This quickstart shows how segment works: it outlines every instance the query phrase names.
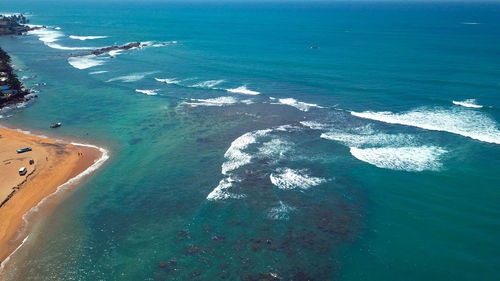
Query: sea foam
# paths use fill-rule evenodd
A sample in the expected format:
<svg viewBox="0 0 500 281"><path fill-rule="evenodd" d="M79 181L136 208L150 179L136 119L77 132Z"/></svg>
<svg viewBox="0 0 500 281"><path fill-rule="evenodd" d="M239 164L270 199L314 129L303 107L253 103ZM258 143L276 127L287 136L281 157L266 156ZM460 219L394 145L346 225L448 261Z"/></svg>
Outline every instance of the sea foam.
<svg viewBox="0 0 500 281"><path fill-rule="evenodd" d="M225 153L224 156L226 160L222 165L221 173L225 175L234 170L242 166L251 162L252 157L250 154L243 152L249 145L256 142L257 138L265 135L272 131L270 128L265 130L260 130L246 133L234 140L229 148Z"/></svg>
<svg viewBox="0 0 500 281"><path fill-rule="evenodd" d="M442 131L460 135L488 143L500 144L500 132L495 121L490 118L486 115L476 111L467 109L453 109L431 108L420 108L404 113L382 112L351 112L352 115L359 117L387 123L411 126L429 130Z"/></svg>
<svg viewBox="0 0 500 281"><path fill-rule="evenodd" d="M105 82L112 82L117 81L129 83L131 82L135 82L143 79L147 76L157 72L144 72L142 73L135 73L128 75L116 77L108 80Z"/></svg>
<svg viewBox="0 0 500 281"><path fill-rule="evenodd" d="M308 189L312 187L320 184L326 182L326 179L311 176L307 174L307 170L301 170L286 168L280 168L270 175L270 179L271 183L281 189L285 190L298 188L301 189Z"/></svg>
<svg viewBox="0 0 500 281"><path fill-rule="evenodd" d="M237 181L231 178L232 177L228 177L221 180L218 185L207 197L207 199L211 201L229 199L229 198L238 199L245 197L244 195L230 193L230 192L227 190L233 186L233 182Z"/></svg>
<svg viewBox="0 0 500 281"><path fill-rule="evenodd" d="M32 30L27 33L29 35L34 35L38 36L39 40L45 43L52 43L58 40L65 35L61 32L56 30L52 30L47 28L41 28L39 29Z"/></svg>
<svg viewBox="0 0 500 281"><path fill-rule="evenodd" d="M91 50L96 48L94 47L71 47L63 46L59 44L55 43L57 41L63 37L64 37L64 35L61 31L48 28L40 28L38 29L32 30L27 33L29 35L34 35L38 36L39 40L43 42L44 42L44 44L51 48L63 50Z"/></svg>
<svg viewBox="0 0 500 281"><path fill-rule="evenodd" d="M256 91L250 90L245 86L241 86L236 88L230 89L225 90L228 92L240 94L251 95L258 95L262 93Z"/></svg>
<svg viewBox="0 0 500 281"><path fill-rule="evenodd" d="M296 210L296 208L288 205L281 201L280 200L279 205L279 206L271 208L268 213L268 218L274 220L288 220L291 212Z"/></svg>
<svg viewBox="0 0 500 281"><path fill-rule="evenodd" d="M460 101L452 101L453 104L465 107L474 108L481 108L484 106L477 104L475 99L466 99L468 100Z"/></svg>
<svg viewBox="0 0 500 281"><path fill-rule="evenodd" d="M199 88L205 88L210 89L215 87L215 86L224 82L224 80L209 80L207 81L203 81L190 86L188 87Z"/></svg>
<svg viewBox="0 0 500 281"><path fill-rule="evenodd" d="M90 55L86 56L72 57L68 58L68 63L74 67L78 69L86 69L104 64L105 62L103 58L100 58L94 55Z"/></svg>
<svg viewBox="0 0 500 281"><path fill-rule="evenodd" d="M99 39L108 38L108 36L80 36L70 35L69 37L72 39L80 40L84 41L85 40L90 40Z"/></svg>
<svg viewBox="0 0 500 281"><path fill-rule="evenodd" d="M390 147L368 148L361 148L351 147L350 152L355 158L373 165L377 167L395 170L401 170L414 172L428 170L439 170L443 164L439 161L442 154L446 153L446 150L435 146L415 146L413 147Z"/></svg>
<svg viewBox="0 0 500 281"><path fill-rule="evenodd" d="M387 134L383 133L367 134L355 134L347 132L337 131L329 131L320 135L320 137L325 139L337 141L342 143L347 146L353 146L360 147L369 145L372 146L382 146L398 144L399 145L406 144L410 144L414 142L414 137L410 135L402 134Z"/></svg>
<svg viewBox="0 0 500 281"><path fill-rule="evenodd" d="M278 99L280 105L281 104L288 105L296 108L302 111L308 111L312 108L324 108L316 104L307 103L298 101L296 99L290 98L285 98L283 99Z"/></svg>
<svg viewBox="0 0 500 281"><path fill-rule="evenodd" d="M149 90L135 89L135 92L141 93L147 95L152 95L150 96L157 95L157 92L155 91L159 91L157 89L153 90Z"/></svg>
<svg viewBox="0 0 500 281"><path fill-rule="evenodd" d="M93 75L106 73L110 71L106 71L104 70L102 71L98 71L90 72L89 74Z"/></svg>
<svg viewBox="0 0 500 281"><path fill-rule="evenodd" d="M223 106L228 105L235 104L239 102L237 98L231 97L217 97L219 98L205 99L191 99L192 102L188 102L184 103L186 104L193 107L202 106Z"/></svg>
<svg viewBox="0 0 500 281"><path fill-rule="evenodd" d="M175 79L177 78L168 78L162 79L158 78L154 78L156 81L168 84L178 84L182 81Z"/></svg>

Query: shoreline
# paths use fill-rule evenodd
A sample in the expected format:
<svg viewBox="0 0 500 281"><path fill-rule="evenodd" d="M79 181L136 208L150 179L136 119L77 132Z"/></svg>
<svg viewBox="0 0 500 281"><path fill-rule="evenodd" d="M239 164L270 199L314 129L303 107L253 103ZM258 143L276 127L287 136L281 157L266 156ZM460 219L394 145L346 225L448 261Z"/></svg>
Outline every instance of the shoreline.
<svg viewBox="0 0 500 281"><path fill-rule="evenodd" d="M12 162L19 165L28 158L36 158L36 162L31 167L27 165L32 171L26 178L16 175L11 177L22 181L17 187L13 196L0 207L0 215L3 219L0 223L0 275L4 271L11 258L26 242L30 234L32 224L38 220L31 221L31 216L36 215L41 210L50 212L58 203L43 208L50 199L78 183L101 167L109 158L109 154L106 149L90 144L68 141L35 134L23 130L4 127L0 125L0 140L5 151L5 144L13 141L15 145L29 145L34 148L33 153L15 154L19 158L15 159L0 148L0 164L4 167ZM5 195L6 186L12 182L5 184L0 184L0 194ZM0 173L5 173L9 169L2 169ZM7 160L2 159L7 156ZM5 198L0 198L1 202Z"/></svg>

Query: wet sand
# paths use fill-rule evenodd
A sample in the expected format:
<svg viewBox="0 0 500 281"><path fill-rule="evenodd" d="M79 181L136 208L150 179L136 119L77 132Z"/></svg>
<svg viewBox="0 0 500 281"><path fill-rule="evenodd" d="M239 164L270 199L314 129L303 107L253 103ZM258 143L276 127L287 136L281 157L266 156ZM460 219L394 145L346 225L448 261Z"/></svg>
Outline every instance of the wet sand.
<svg viewBox="0 0 500 281"><path fill-rule="evenodd" d="M97 148L70 144L26 134L13 130L0 127L0 258L0 262L5 260L22 242L25 235L23 231L24 223L23 216L45 198L56 191L58 187L86 170L102 157L102 152ZM18 154L15 149L31 147L32 151ZM26 167L28 171L24 176L19 175L18 170L22 167ZM31 159L34 163L30 164Z"/></svg>

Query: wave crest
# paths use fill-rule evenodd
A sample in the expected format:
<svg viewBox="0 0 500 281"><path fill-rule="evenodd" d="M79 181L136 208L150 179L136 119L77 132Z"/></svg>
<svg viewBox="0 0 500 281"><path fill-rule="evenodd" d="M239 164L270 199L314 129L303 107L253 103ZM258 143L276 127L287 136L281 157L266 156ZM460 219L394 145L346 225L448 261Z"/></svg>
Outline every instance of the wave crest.
<svg viewBox="0 0 500 281"><path fill-rule="evenodd" d="M366 162L380 168L418 172L426 170L439 170L442 165L439 160L442 154L446 153L447 151L438 147L432 146L422 146L418 147L391 147L369 148L361 148L351 147L350 151L353 156L361 161Z"/></svg>
<svg viewBox="0 0 500 281"><path fill-rule="evenodd" d="M500 144L500 132L495 121L487 116L476 111L461 109L463 110L453 109L449 110L445 109L435 109L422 108L403 113L383 112L373 112L369 111L363 112L351 112L352 115L362 118L374 120L382 122L416 127L429 130L442 131L460 135L488 143Z"/></svg>
<svg viewBox="0 0 500 281"><path fill-rule="evenodd" d="M326 182L326 179L311 176L307 174L307 170L299 170L287 168L278 168L275 173L270 174L270 179L273 184L279 188L285 190L298 188L301 189L308 189L312 187L320 184Z"/></svg>

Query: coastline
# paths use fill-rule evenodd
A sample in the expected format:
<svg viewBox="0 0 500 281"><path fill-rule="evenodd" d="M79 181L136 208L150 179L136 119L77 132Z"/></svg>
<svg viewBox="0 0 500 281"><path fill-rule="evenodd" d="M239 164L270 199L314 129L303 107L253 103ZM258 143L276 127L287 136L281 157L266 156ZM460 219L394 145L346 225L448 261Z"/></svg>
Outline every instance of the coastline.
<svg viewBox="0 0 500 281"><path fill-rule="evenodd" d="M51 197L58 194L69 186L76 184L82 179L98 169L109 157L107 150L93 145L73 142L68 142L44 136L35 135L25 131L2 127L0 125L0 164L2 168L0 172L0 178L7 179L7 173L10 179L0 183L0 202L4 202L0 208L0 259L0 275L5 268L10 258L23 244L27 240L30 230L30 223L28 223L28 216L39 212L39 208ZM20 154L15 153L14 147L32 147L33 151ZM17 170L21 164L29 170L25 176L18 175ZM43 208L43 212L51 210L55 206L51 203L50 207ZM8 200L4 200L7 193L11 196ZM30 165L28 160L35 160L34 164ZM8 166L12 167L2 169Z"/></svg>

